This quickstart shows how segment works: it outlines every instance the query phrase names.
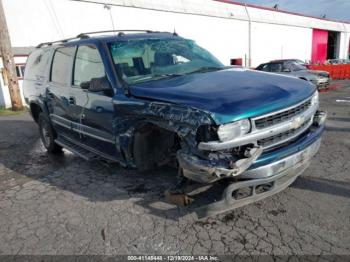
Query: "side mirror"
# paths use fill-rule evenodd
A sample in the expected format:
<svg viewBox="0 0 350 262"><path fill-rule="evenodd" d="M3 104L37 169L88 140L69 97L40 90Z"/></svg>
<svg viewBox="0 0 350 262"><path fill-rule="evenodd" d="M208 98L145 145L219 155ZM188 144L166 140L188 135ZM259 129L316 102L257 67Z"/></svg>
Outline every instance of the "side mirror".
<svg viewBox="0 0 350 262"><path fill-rule="evenodd" d="M87 82L82 82L80 85L81 89L89 89L90 87L90 81L85 81Z"/></svg>
<svg viewBox="0 0 350 262"><path fill-rule="evenodd" d="M93 92L108 92L112 91L112 88L106 76L101 78L92 78L90 81L88 91Z"/></svg>
<svg viewBox="0 0 350 262"><path fill-rule="evenodd" d="M291 72L291 70L287 68L283 69L283 72Z"/></svg>

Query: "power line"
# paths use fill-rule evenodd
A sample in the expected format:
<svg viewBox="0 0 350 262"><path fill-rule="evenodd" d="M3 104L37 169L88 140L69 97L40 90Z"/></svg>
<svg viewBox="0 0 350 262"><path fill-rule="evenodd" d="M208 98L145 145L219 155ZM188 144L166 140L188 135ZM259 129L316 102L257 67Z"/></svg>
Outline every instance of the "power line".
<svg viewBox="0 0 350 262"><path fill-rule="evenodd" d="M52 22L56 30L56 31L60 37L60 38L64 38L63 32L59 25L57 17L54 12L54 8L49 4L53 4L49 1L51 0L43 0L44 3L49 15Z"/></svg>
<svg viewBox="0 0 350 262"><path fill-rule="evenodd" d="M52 10L55 20L57 23L57 25L60 31L62 38L64 38L64 34L58 18L55 10L54 5L53 5L51 0L48 0Z"/></svg>

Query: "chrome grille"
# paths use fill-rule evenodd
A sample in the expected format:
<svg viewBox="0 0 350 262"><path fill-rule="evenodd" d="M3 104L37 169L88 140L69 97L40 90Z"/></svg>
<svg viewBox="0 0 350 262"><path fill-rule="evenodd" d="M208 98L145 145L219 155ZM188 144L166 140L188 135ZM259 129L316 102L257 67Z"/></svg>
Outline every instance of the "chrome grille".
<svg viewBox="0 0 350 262"><path fill-rule="evenodd" d="M291 129L285 132L266 138L262 139L257 141L258 145L263 147L266 148L270 146L275 145L279 143L289 139L289 138L293 137L303 130L309 124L310 124L311 119L306 120L301 126L295 129Z"/></svg>
<svg viewBox="0 0 350 262"><path fill-rule="evenodd" d="M261 129L278 124L282 122L287 121L291 119L295 116L300 114L306 111L311 105L311 98L303 103L293 108L271 115L257 119L255 119L255 126L257 129Z"/></svg>

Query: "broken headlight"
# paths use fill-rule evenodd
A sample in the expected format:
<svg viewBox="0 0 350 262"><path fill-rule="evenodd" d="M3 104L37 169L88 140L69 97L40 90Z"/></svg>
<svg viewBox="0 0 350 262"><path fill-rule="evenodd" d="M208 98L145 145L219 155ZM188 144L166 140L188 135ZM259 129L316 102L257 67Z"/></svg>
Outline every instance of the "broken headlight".
<svg viewBox="0 0 350 262"><path fill-rule="evenodd" d="M218 136L220 140L222 142L231 140L238 137L248 133L251 129L251 124L249 119L245 119L237 121L228 124L220 125L217 131Z"/></svg>
<svg viewBox="0 0 350 262"><path fill-rule="evenodd" d="M203 142L216 141L219 139L217 133L217 126L209 125L201 125L197 130L196 138L197 142Z"/></svg>
<svg viewBox="0 0 350 262"><path fill-rule="evenodd" d="M317 90L312 97L311 100L311 105L314 105L319 103L319 94Z"/></svg>

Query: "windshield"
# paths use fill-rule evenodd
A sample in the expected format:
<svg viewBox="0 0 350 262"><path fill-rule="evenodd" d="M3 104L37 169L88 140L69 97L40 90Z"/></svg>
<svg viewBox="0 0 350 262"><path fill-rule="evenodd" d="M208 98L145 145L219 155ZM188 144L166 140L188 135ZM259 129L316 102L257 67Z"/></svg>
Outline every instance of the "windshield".
<svg viewBox="0 0 350 262"><path fill-rule="evenodd" d="M300 65L305 65L305 62L301 60L295 60L294 62Z"/></svg>
<svg viewBox="0 0 350 262"><path fill-rule="evenodd" d="M180 38L173 39L169 38L163 39L143 39L131 40L123 42L113 42L109 44L110 51L116 68L124 80L127 84L132 84L155 80L163 78L171 77L203 71L219 70L224 68L223 64L206 50L196 45L193 41Z"/></svg>
<svg viewBox="0 0 350 262"><path fill-rule="evenodd" d="M289 68L290 66L291 71L295 71L306 70L308 69L304 66L296 62L290 62Z"/></svg>

